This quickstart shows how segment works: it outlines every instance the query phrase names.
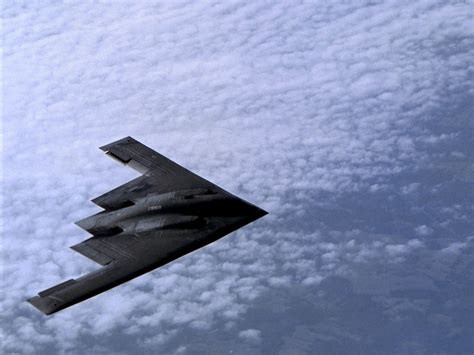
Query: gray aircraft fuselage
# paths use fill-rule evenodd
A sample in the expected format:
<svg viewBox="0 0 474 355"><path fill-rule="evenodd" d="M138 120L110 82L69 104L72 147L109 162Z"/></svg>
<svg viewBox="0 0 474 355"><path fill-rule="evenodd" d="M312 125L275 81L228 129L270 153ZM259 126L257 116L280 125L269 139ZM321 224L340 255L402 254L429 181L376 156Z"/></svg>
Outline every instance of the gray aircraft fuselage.
<svg viewBox="0 0 474 355"><path fill-rule="evenodd" d="M241 217L246 211L250 214L254 213L254 208L248 208L248 205L237 199L205 189L192 189L148 196L138 200L130 206L111 211L105 211L76 222L82 228L94 235L111 236L123 232L136 234L163 229L187 230L204 228L208 222L206 217L211 217L219 216L232 219L232 216Z"/></svg>

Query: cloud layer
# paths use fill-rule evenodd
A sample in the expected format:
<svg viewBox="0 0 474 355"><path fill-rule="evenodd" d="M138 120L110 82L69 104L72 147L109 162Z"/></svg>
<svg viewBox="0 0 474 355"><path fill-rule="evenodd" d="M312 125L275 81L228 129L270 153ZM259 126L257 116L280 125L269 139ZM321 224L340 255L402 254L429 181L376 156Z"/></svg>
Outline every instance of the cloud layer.
<svg viewBox="0 0 474 355"><path fill-rule="evenodd" d="M270 295L296 300L308 291L313 302L332 292L331 280L338 276L361 284L353 291L378 297L382 315L399 318L403 308L424 309L406 295L396 300L391 292L417 282L428 290L472 256L472 200L460 191L472 184L472 151L458 142L467 142L472 128L467 119L472 112L465 104L473 97L472 3L466 2L441 3L436 1L396 2L361 3L217 2L156 4L148 2L5 4L3 65L4 97L3 289L4 343L7 352L36 353L93 351L99 353L166 350L181 353L221 353L232 348L243 353L281 351L297 337L311 340L301 353L310 352L317 339L323 343L343 330L300 327L275 349L270 346L278 328L265 312L258 320L251 316ZM89 200L137 175L102 157L98 147L128 134L229 190L265 208L271 213L263 220L189 256L65 312L45 319L23 300L57 282L96 267L67 247L88 237L71 223L98 210ZM449 318L466 340L465 324L449 308L439 314ZM433 280L419 275L395 278L413 266L430 274ZM378 292L369 284L381 281L371 269L376 269L390 281ZM215 332L221 335L203 345L199 339ZM461 279L462 290L472 289L473 279ZM465 301L456 297L453 304L460 309ZM409 344L399 352L417 350ZM378 349L368 347L366 353L375 353Z"/></svg>

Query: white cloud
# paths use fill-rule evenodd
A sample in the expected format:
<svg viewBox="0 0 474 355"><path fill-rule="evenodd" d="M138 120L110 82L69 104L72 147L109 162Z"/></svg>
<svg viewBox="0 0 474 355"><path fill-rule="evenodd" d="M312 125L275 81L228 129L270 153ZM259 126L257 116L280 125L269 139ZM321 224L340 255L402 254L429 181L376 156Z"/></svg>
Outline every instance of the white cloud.
<svg viewBox="0 0 474 355"><path fill-rule="evenodd" d="M419 189L420 185L420 183L414 182L416 183L411 183L402 187L401 192L404 195L408 195L413 193Z"/></svg>
<svg viewBox="0 0 474 355"><path fill-rule="evenodd" d="M433 229L425 225L420 225L415 228L415 233L418 235L422 236L426 236L432 234L433 230Z"/></svg>
<svg viewBox="0 0 474 355"><path fill-rule="evenodd" d="M456 255L458 254L469 245L469 242L467 241L465 242L453 242L451 243L446 247L442 249L441 248L441 253L448 254ZM470 240L474 240L474 238L473 238Z"/></svg>
<svg viewBox="0 0 474 355"><path fill-rule="evenodd" d="M244 340L256 343L260 342L261 338L260 339L261 333L261 331L256 329L248 329L246 330L240 331L238 335L239 337L240 338Z"/></svg>

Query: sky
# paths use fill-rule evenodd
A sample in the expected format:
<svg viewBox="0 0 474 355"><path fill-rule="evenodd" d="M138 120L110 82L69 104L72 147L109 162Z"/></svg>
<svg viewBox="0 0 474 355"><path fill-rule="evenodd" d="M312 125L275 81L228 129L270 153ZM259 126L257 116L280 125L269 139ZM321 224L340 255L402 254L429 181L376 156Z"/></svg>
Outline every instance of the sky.
<svg viewBox="0 0 474 355"><path fill-rule="evenodd" d="M2 184L1 295L3 353L11 354L472 354L474 350L474 232L473 225L474 5L472 1L386 1L259 1L253 2L49 1L3 1L2 24ZM216 242L148 274L52 316L45 317L25 301L39 291L97 268L96 264L68 248L89 236L72 223L100 210L90 200L135 177L137 173L105 157L98 147L129 135L233 193L267 210L269 215Z"/></svg>

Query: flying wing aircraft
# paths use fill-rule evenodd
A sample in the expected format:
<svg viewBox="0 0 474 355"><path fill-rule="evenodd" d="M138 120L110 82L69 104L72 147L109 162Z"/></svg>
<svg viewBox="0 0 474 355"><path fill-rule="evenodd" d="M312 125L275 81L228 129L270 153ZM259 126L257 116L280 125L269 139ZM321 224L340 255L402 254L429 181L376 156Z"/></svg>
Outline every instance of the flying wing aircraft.
<svg viewBox="0 0 474 355"><path fill-rule="evenodd" d="M96 204L105 210L74 223L90 233L92 237L71 248L103 266L99 269L75 279L71 279L43 291L27 301L46 315L51 314L85 300L148 272L210 243L267 214L265 211L237 197L177 164L132 138L127 137L100 148L108 155L122 163L139 171L142 175L92 200Z"/></svg>

